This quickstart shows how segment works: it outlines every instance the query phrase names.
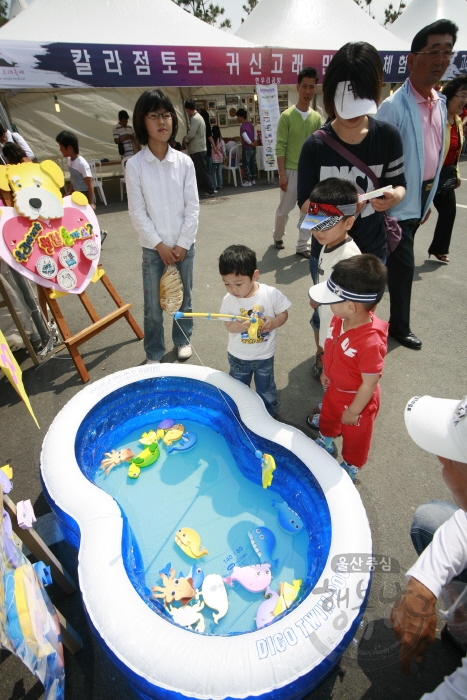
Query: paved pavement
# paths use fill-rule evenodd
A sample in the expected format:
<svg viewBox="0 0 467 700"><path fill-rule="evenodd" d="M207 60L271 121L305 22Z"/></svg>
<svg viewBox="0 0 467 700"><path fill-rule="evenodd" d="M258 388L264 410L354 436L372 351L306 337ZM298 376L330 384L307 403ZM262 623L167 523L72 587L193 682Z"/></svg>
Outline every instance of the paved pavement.
<svg viewBox="0 0 467 700"><path fill-rule="evenodd" d="M407 350L391 340L382 385L382 408L377 421L372 451L357 486L367 511L374 540L374 551L398 560L400 571L375 575L360 645L352 644L329 678L309 696L310 700L376 700L391 699L416 700L433 688L460 663L460 654L436 639L421 667L414 666L409 677L404 677L397 664L397 649L386 619L392 603L404 582L404 572L415 559L408 533L413 512L419 504L435 499L450 499L441 477L441 469L435 458L416 447L406 433L402 412L407 400L417 393L459 399L465 392L465 311L467 300L465 280L467 205L467 181L457 194L458 208L450 255L451 261L448 266L426 259L436 215L416 234L416 265L412 307L412 330L424 341L421 352ZM226 187L221 198L202 205L195 263L194 310L217 311L224 292L217 270L217 257L228 244L243 243L256 249L262 281L279 287L292 301L288 323L280 329L276 359L276 379L280 394L282 419L308 432L304 422L308 409L320 399L322 389L311 376L312 341L307 296L310 279L307 261L295 255L295 222L290 223L284 251L271 248L273 219L279 196L278 186L262 184L250 189ZM18 352L25 386L42 429L37 429L5 379L0 379L0 465L9 462L15 467L13 500L31 498L38 517L50 511L41 493L38 469L42 439L57 412L83 387L66 351L35 368L25 352ZM68 598L54 585L49 590L54 603L81 634L86 647L74 657L66 653L66 700L132 700L134 696L88 631L79 593ZM142 324L142 289L140 267L140 249L124 203L120 204L117 182L105 184L110 206L97 208L101 227L110 231L100 260L124 300L132 302L136 319ZM92 381L144 361L143 343L135 339L125 321L120 321L81 347ZM41 685L12 654L0 652L0 700L38 700L44 697ZM193 338L195 353L189 362L227 370L226 333L222 325L198 321ZM62 306L75 331L83 328L87 321L78 300L70 296ZM52 548L72 573L76 576L76 554L61 541ZM88 291L100 313L112 311L112 304L98 284ZM388 295L379 306L379 316L388 319ZM169 343L165 362L177 361ZM467 179L467 161L461 164L462 176Z"/></svg>

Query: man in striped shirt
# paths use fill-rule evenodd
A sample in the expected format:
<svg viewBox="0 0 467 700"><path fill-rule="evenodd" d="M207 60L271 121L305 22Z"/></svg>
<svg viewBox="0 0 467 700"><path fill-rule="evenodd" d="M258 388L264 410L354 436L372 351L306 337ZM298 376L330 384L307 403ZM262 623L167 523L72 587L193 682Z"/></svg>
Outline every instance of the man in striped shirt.
<svg viewBox="0 0 467 700"><path fill-rule="evenodd" d="M129 115L125 110L121 110L118 114L118 122L113 131L114 143L118 145L119 149L119 153L122 157L130 157L134 155L137 150L135 138L135 133L132 128L128 125Z"/></svg>

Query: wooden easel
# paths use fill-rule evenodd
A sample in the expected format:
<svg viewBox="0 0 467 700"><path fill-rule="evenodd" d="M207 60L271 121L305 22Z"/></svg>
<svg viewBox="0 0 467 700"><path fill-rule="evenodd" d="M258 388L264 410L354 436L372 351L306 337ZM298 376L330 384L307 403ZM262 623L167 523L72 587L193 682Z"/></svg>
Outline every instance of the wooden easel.
<svg viewBox="0 0 467 700"><path fill-rule="evenodd" d="M22 338L26 348L35 366L39 364L39 360L27 334L13 304L10 299L7 291L0 277L0 293L3 299L0 303L0 308L7 307L10 313L18 331Z"/></svg>
<svg viewBox="0 0 467 700"><path fill-rule="evenodd" d="M89 381L90 377L83 360L79 352L78 347L121 318L125 318L135 334L140 340L145 336L136 321L129 311L133 304L123 302L118 293L103 270L101 265L98 265L100 280L118 308L101 319L85 291L77 295L84 307L92 322L88 327L72 335L52 290L38 285L39 302L45 315L47 316L47 307L49 307L77 370L83 382Z"/></svg>
<svg viewBox="0 0 467 700"><path fill-rule="evenodd" d="M43 562L50 567L52 578L68 596L76 591L76 585L70 576L58 560L37 533L32 529L23 529L19 527L17 520L17 512L16 507L12 500L5 493L3 496L3 507L10 517L13 530L18 537L38 560ZM73 654L79 651L82 647L82 641L79 635L58 610L56 610L60 626L63 644Z"/></svg>

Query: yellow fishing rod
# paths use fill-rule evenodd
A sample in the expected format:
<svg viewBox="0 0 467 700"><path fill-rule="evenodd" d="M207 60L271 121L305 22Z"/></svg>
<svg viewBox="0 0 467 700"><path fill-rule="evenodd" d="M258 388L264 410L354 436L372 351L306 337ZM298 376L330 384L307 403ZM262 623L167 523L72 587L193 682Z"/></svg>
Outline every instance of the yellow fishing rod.
<svg viewBox="0 0 467 700"><path fill-rule="evenodd" d="M247 321L255 322L257 319L252 319L247 316L240 316L227 314L213 313L187 313L178 311L174 313L174 319L177 320L185 318L200 318L210 320L218 320L226 322L229 321L238 321L242 322Z"/></svg>

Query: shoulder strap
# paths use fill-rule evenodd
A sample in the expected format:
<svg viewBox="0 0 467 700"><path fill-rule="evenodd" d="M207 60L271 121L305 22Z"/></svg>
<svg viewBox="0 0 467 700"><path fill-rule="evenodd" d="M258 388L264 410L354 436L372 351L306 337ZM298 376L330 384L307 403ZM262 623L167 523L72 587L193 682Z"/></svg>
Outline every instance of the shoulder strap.
<svg viewBox="0 0 467 700"><path fill-rule="evenodd" d="M349 162L357 167L368 176L373 183L376 189L380 187L379 180L372 170L367 165L324 130L320 129L313 134L338 153Z"/></svg>

